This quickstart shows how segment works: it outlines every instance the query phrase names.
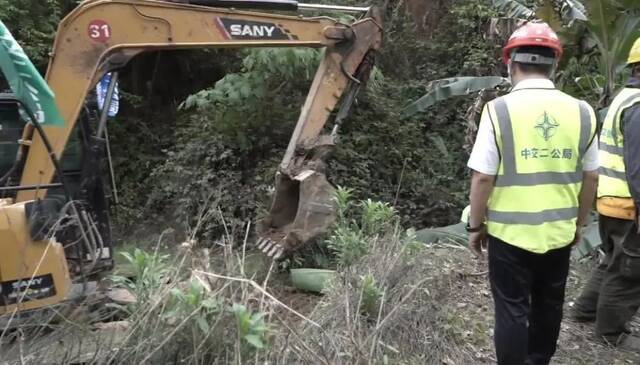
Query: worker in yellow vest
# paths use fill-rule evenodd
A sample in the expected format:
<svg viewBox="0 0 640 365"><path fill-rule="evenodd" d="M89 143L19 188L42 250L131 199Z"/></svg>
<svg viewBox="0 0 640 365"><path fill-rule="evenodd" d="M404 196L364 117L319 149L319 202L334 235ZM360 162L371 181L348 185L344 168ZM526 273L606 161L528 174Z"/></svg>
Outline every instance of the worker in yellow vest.
<svg viewBox="0 0 640 365"><path fill-rule="evenodd" d="M606 255L594 271L592 275L575 304L573 316L577 319L596 321L596 333L610 343L624 347L640 350L640 338L629 336L626 324L640 307L640 240L638 214L637 208L640 204L640 38L632 47L628 60L632 75L626 87L616 95L607 112L600 135L600 174L597 205L602 248Z"/></svg>
<svg viewBox="0 0 640 365"><path fill-rule="evenodd" d="M595 113L589 105L556 89L551 79L562 53L562 47L555 32L546 23L529 23L515 31L503 50L503 61L507 64L514 87L509 94L489 102L484 108L476 140L468 164L473 171L470 198L471 211L467 227L470 248L480 256L484 255L483 248L488 245L489 277L495 305L495 322L494 339L498 364L516 365L527 364L548 364L555 351L563 313L563 305L572 243L581 240L581 228L586 222L595 197L598 175L598 156Z"/></svg>

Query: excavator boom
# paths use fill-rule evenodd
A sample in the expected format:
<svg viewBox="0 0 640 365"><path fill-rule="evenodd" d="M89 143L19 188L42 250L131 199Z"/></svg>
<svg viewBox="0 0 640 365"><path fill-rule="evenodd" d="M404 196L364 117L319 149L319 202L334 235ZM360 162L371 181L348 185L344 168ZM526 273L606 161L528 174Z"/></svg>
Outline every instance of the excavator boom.
<svg viewBox="0 0 640 365"><path fill-rule="evenodd" d="M379 49L382 38L381 20L376 17L367 17L349 26L326 17L308 18L256 13L167 2L143 0L95 0L83 2L63 20L58 29L46 78L55 96L65 125L45 126L45 131L53 146L53 151L58 157L62 153L89 91L107 71L123 67L133 56L151 50L237 47L326 47L327 51L316 76L292 141L296 145L317 137L348 84L369 51ZM49 183L53 176L53 165L45 156L46 152L37 136L32 145L20 184L31 185ZM31 200L46 195L46 189L35 191L23 191L18 196L17 201ZM291 157L291 147L287 155Z"/></svg>

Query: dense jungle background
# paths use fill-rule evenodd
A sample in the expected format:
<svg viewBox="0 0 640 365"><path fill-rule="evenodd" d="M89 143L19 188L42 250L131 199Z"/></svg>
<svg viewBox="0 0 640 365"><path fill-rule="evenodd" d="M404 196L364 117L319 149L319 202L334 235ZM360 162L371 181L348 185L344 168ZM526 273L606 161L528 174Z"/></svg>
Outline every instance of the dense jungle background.
<svg viewBox="0 0 640 365"><path fill-rule="evenodd" d="M189 223L206 200L220 207L233 226L255 216L269 203L265 196L274 181L275 169L285 149L319 60L320 51L300 49L246 49L240 50L165 51L145 54L133 60L123 72L122 88L124 97L121 113L109 124L120 204L115 211L118 223L127 228L147 221L163 225L168 222ZM498 14L487 1L382 1L387 18L384 48L378 58L374 78L360 98L342 133L343 137L331 163L331 179L335 184L355 189L357 196L394 202L405 223L418 227L444 225L457 219L466 199L467 172L464 163L465 114L470 100L461 100L437 106L422 114L407 118L400 117L404 108L423 94L428 81L458 75L478 76L499 74L498 47L486 38L491 18ZM31 58L44 71L57 22L74 6L72 1L4 1L0 14ZM222 232L218 224L210 223L204 231L208 237L215 237Z"/></svg>

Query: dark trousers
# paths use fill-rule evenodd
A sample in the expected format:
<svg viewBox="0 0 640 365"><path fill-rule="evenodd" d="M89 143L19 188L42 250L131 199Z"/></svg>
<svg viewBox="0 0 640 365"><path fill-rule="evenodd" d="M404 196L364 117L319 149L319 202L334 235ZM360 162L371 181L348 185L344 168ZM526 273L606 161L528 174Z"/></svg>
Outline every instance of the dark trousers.
<svg viewBox="0 0 640 365"><path fill-rule="evenodd" d="M550 251L544 254L537 254L521 249L490 236L489 241L489 275L495 306L495 322L494 339L498 365L548 364L555 351L563 314L563 307L565 288L568 273L571 247L567 247Z"/></svg>
<svg viewBox="0 0 640 365"><path fill-rule="evenodd" d="M637 232L637 224L633 221L614 218L600 215L599 220L599 225L602 242L601 248L605 253L605 257L595 269L577 301L574 308L574 316L579 319L588 320L596 320L596 334L612 344L616 344L620 336L628 331L626 325L640 307L640 236Z"/></svg>

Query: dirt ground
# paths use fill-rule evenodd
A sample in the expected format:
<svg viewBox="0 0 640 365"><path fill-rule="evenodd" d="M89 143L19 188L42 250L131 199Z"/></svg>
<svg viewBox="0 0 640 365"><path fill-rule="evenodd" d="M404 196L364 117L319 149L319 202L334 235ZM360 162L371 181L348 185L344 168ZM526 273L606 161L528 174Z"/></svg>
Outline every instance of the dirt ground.
<svg viewBox="0 0 640 365"><path fill-rule="evenodd" d="M640 354L620 351L597 340L595 336L592 323L579 323L567 317L570 307L588 278L593 262L590 260L585 262L573 262L568 282L565 306L565 319L563 320L557 352L551 364L640 364ZM462 274L458 283L459 287L456 295L457 303L451 303L452 315L460 323L468 323L467 328L461 334L470 338L469 345L476 349L478 363L495 363L495 357L492 344L493 324L493 305L488 283L487 275L468 276ZM460 269L468 273L475 264L470 257L466 262L468 266ZM640 320L636 317L631 326L637 332L640 327ZM486 268L481 266L474 269L482 274L486 273Z"/></svg>
<svg viewBox="0 0 640 365"><path fill-rule="evenodd" d="M444 319L442 327L436 330L446 332L459 346L459 350L472 354L478 364L487 364L496 363L492 342L493 328L493 305L489 289L486 264L477 262L467 250L459 247L450 247L434 246L427 249L434 257L445 258L437 269L447 278L448 294L436 306L440 308ZM557 353L551 364L640 364L640 354L620 351L602 343L595 338L592 324L578 323L567 318L563 321ZM316 294L301 292L292 287L286 273L275 273L269 280L268 290L284 304L304 315L310 315L322 297ZM49 344L42 347L47 349L49 360L56 350L65 354L71 347L77 352L93 353L98 350L95 343L103 341L89 341L88 334L96 335L95 329L80 336L67 333L68 342L59 336L53 341L42 339ZM593 261L573 262L567 290L566 313L587 278ZM27 346L21 346L10 351L16 355L10 359L0 357L0 364L37 363L28 361L33 355L28 352L40 346L31 346L27 341ZM278 315L294 325L299 319L283 309ZM444 356L439 363L447 365L459 365L454 361ZM640 331L640 320L636 318L631 327L636 331ZM75 338L84 338L85 340L77 344ZM52 342L59 345L50 347Z"/></svg>
<svg viewBox="0 0 640 365"><path fill-rule="evenodd" d="M492 341L494 320L492 299L489 287L486 263L477 262L469 252L464 249L449 247L430 247L433 255L447 258L444 265L440 270L449 272L451 289L446 301L438 304L443 307L447 319L444 330L448 332L468 351L474 354L478 364L487 364L496 363ZM594 334L593 323L581 323L571 320L568 315L570 307L588 278L591 268L594 264L593 259L580 262L572 262L565 305L565 317L563 321L557 352L551 364L600 364L604 365L625 364L640 364L640 354L618 350L599 341ZM311 313L320 297L314 294L300 292L288 285L280 286L287 278L283 275L273 281L271 289L278 298L291 307L306 315ZM630 327L640 333L640 318L636 317ZM443 357L442 364L453 365L458 363Z"/></svg>

